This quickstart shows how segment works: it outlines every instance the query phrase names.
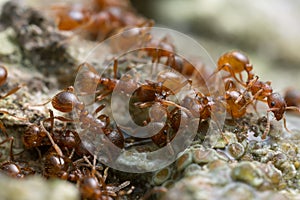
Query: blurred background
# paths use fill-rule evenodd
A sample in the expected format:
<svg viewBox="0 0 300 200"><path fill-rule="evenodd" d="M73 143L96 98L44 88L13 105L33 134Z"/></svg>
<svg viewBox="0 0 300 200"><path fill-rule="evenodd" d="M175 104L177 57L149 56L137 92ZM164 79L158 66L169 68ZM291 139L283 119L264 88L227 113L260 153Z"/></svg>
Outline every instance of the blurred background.
<svg viewBox="0 0 300 200"><path fill-rule="evenodd" d="M189 35L195 39L204 46L215 62L222 53L234 49L239 49L246 53L249 57L251 62L254 66L255 73L264 81L271 81L274 90L282 93L286 87L292 86L300 91L300 11L300 1L296 0L284 1L286 0L275 0L257 1L245 0L241 1L231 0L131 0L136 9L143 15L156 21L156 26L168 27Z"/></svg>

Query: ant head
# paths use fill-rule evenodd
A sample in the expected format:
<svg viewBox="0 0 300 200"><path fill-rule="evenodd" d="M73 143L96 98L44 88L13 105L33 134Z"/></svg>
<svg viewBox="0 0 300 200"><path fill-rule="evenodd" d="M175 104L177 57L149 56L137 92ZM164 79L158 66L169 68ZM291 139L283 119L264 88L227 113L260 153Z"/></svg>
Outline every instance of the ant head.
<svg viewBox="0 0 300 200"><path fill-rule="evenodd" d="M278 93L272 93L272 94L268 96L267 100L270 111L272 111L274 114L277 121L278 119L278 121L282 119L285 111L286 111L286 106L287 106L285 101L283 97Z"/></svg>

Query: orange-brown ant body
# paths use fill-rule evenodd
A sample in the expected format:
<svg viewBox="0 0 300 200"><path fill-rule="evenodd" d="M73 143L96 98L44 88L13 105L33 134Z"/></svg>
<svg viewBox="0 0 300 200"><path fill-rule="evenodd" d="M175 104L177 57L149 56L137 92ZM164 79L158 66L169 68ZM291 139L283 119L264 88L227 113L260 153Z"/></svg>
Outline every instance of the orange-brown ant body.
<svg viewBox="0 0 300 200"><path fill-rule="evenodd" d="M300 105L300 94L299 90L297 90L293 88L289 88L285 91L284 98L287 104L287 106L295 106L299 107Z"/></svg>
<svg viewBox="0 0 300 200"><path fill-rule="evenodd" d="M274 92L269 81L265 82L258 80L258 76L254 76L252 72L253 67L250 63L248 58L240 52L235 51L231 51L222 55L218 62L218 71L223 69L229 72L234 79L238 83L245 88L242 92L235 86L230 90L227 82L227 86L225 86L226 90L225 98L227 101L227 109L231 114L233 118L238 118L243 116L246 112L246 107L254 101L261 101L267 103L268 107L269 107L268 112L273 112L276 120L278 121L282 119L284 120L284 126L287 131L286 120L284 116L285 111L290 110L294 110L300 112L299 108L287 105L283 97L278 93ZM266 138L270 128L270 122L267 114L267 126L262 136L263 139ZM243 82L241 73L244 71L248 74L247 82L245 83ZM247 97L249 96L248 92L251 92L252 96L252 100ZM239 80L235 75L237 72L240 76ZM231 80L230 82L231 85L235 85ZM256 105L254 108L256 109Z"/></svg>
<svg viewBox="0 0 300 200"><path fill-rule="evenodd" d="M116 130L109 127L110 126L109 117L103 114L96 118L86 110L84 105L78 98L75 94L73 86L68 88L58 93L51 99L51 103L54 108L59 111L65 113L69 113L73 111L77 112L79 122L82 129L91 131L92 133L99 134L104 133L117 147L124 148L124 140L123 136L117 128ZM64 121L69 119L61 117L54 117ZM103 108L103 104L95 111L97 112ZM78 139L76 131L75 137Z"/></svg>
<svg viewBox="0 0 300 200"><path fill-rule="evenodd" d="M108 168L104 169L104 174L102 175L97 171L96 166L96 160L94 156L93 165L85 156L84 159L92 169L88 171L84 170L84 175L80 178L79 183L79 188L82 198L91 200L93 199L100 200L105 199L109 200L113 199L118 196L129 194L132 192L133 187L126 192L121 190L126 187L131 183L128 181L126 181L118 186L115 186L107 184L105 182L108 175Z"/></svg>

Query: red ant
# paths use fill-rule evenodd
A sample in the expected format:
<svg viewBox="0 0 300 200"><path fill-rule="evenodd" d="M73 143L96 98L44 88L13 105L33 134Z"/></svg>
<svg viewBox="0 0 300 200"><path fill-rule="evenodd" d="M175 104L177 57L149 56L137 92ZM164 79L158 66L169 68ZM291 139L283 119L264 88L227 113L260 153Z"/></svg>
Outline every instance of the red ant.
<svg viewBox="0 0 300 200"><path fill-rule="evenodd" d="M50 111L50 118L45 120L41 121L39 128L39 132L45 134L48 138L52 147L45 156L43 160L44 166L44 173L43 171L45 177L57 177L65 180L76 181L82 176L81 172L74 163L71 159L75 151L78 153L78 148L80 141L79 141L72 137L66 137L66 135L56 135L54 138L53 130L53 126L55 118L52 111ZM68 157L63 154L62 150L55 140L61 143L61 147L71 148L73 150ZM51 135L44 126L44 122L50 119L51 125L50 129ZM78 136L77 133L73 132L74 136Z"/></svg>
<svg viewBox="0 0 300 200"><path fill-rule="evenodd" d="M300 105L300 92L297 90L293 88L289 88L285 91L284 98L287 104L287 106L295 106L299 107Z"/></svg>
<svg viewBox="0 0 300 200"><path fill-rule="evenodd" d="M114 197L131 193L133 189L133 187L129 190L127 192L121 191L123 188L127 187L130 183L131 182L127 181L123 183L118 186L114 186L108 185L105 182L108 175L108 168L104 169L104 173L102 176L96 169L96 159L94 156L93 165L85 156L84 159L92 169L90 173L85 175L80 179L79 184L79 189L83 199L95 199L99 200L104 199L112 199L112 197Z"/></svg>
<svg viewBox="0 0 300 200"><path fill-rule="evenodd" d="M51 121L51 136L55 142L56 143L61 147L65 148L66 150L75 149L76 154L81 155L89 155L89 154L86 150L82 149L81 142L81 141L77 132L71 130L55 129L53 130L54 119L59 119L64 121L68 120L69 121L73 121L62 117L55 117L54 118L53 113L50 109L50 117L42 121L44 122ZM40 126L34 124L30 125L29 125L22 136L22 142L26 149L29 149L43 146L47 146L51 144L51 143L44 128L42 128L40 124Z"/></svg>
<svg viewBox="0 0 300 200"><path fill-rule="evenodd" d="M250 91L253 96L252 95L252 100L248 101L244 106L243 108L245 108L255 100L256 100L254 107L255 111L257 112L256 108L257 100L267 103L267 97L271 95L273 91L272 86L271 88L271 83L270 81L264 82L258 80L258 76L255 77L255 78L249 81L247 81L246 86L247 86L243 93L240 96L235 102L236 103L238 103L243 96L249 91Z"/></svg>
<svg viewBox="0 0 300 200"><path fill-rule="evenodd" d="M0 65L0 86L4 85L7 80L8 73L6 68L2 65ZM25 85L24 84L20 84L22 85L19 85L9 91L5 94L0 96L0 100L5 98L15 93L21 88ZM0 113L2 113L13 117L17 119L24 120L26 119L18 117L17 117L4 110L0 110ZM2 127L2 130L4 126L2 122L0 120L0 127Z"/></svg>
<svg viewBox="0 0 300 200"><path fill-rule="evenodd" d="M14 178L22 178L25 176L30 175L35 173L35 172L32 168L27 166L27 163L20 162L14 161L13 148L14 137L7 137L6 139L0 142L0 146L1 145L6 142L9 142L10 140L10 149L9 160L4 162L0 163L0 172L2 172L7 175Z"/></svg>
<svg viewBox="0 0 300 200"><path fill-rule="evenodd" d="M237 92L236 87L232 90L226 92L225 98L227 99L228 109L231 113L231 115L235 118L243 116L246 112L246 107L250 104L255 100L263 101L267 103L269 108L268 113L272 111L277 121L284 119L284 128L288 131L286 124L286 120L283 113L287 110L294 110L300 112L299 108L291 106L288 107L283 97L278 93L273 93L273 90L271 86L271 81L263 82L258 80L258 76L256 76L251 72L253 68L249 62L248 58L239 52L233 51L234 52L229 52L220 57L218 64L219 68L217 69L219 70L223 69L230 72L231 76L239 83L246 88L243 92ZM262 139L265 139L269 131L270 127L270 122L267 115L267 126L262 136ZM246 83L247 84L243 83L241 72L246 71L248 75L248 79ZM249 90L253 96L251 100L248 99L247 94ZM235 75L235 73L240 73L240 81ZM231 92L233 95L228 96ZM226 94L229 98L226 98ZM236 93L234 96L233 92ZM231 85L233 85L231 80ZM256 105L254 108L256 109Z"/></svg>
<svg viewBox="0 0 300 200"><path fill-rule="evenodd" d="M73 5L55 5L51 7L52 11L55 12L58 29L63 30L73 30L84 25L84 24L88 22L89 18L90 18L91 12L90 10L86 9L80 4L75 4Z"/></svg>
<svg viewBox="0 0 300 200"><path fill-rule="evenodd" d="M0 120L0 128L2 132L6 135L6 139L0 142L0 146L1 145L7 142L10 142L10 160L5 162L1 163L0 167L1 171L12 177L20 178L24 177L24 175L31 173L33 173L33 170L22 165L22 167L20 162L14 162L13 149L13 145L14 139L13 137L9 137L6 131L4 124ZM8 73L7 74L7 69L2 65L0 65L0 86L4 85L7 79ZM3 99L17 92L23 85L18 85L20 86L15 87L5 94L0 96L0 99ZM17 117L4 110L0 110L0 113L6 114L15 118L19 119L24 120L24 118Z"/></svg>
<svg viewBox="0 0 300 200"><path fill-rule="evenodd" d="M286 123L286 119L284 115L285 111L289 110L293 110L299 112L300 114L300 110L298 107L292 106L287 106L287 105L283 97L278 93L273 93L267 97L267 102L269 107L267 115L268 122L267 120L267 126L262 136L263 139L265 139L270 129L270 122L268 118L268 113L272 111L277 121L283 119L285 129L289 132L290 132L287 128Z"/></svg>
<svg viewBox="0 0 300 200"><path fill-rule="evenodd" d="M100 95L96 97L98 101L102 100L103 98L112 93L112 92L115 88L117 84L119 84L121 92L124 92L126 95L128 91L131 91L137 88L138 83L133 79L130 77L126 78L126 77L121 80L116 79L117 75L117 71L118 63L116 59L114 59L113 69L114 75L115 78L113 79L102 77L101 77L93 66L88 63L85 62L79 65L78 69L79 75L77 78L79 79L79 83L78 87L81 95L96 93L94 92L100 93ZM98 85L102 86L103 90L99 92L96 91L96 89Z"/></svg>
<svg viewBox="0 0 300 200"><path fill-rule="evenodd" d="M96 118L85 109L85 105L77 97L74 92L74 88L71 86L66 89L62 91L57 94L50 100L53 107L57 110L64 113L70 113L75 110L80 124L80 127L84 130L88 130L94 133L103 133L109 138L112 143L113 141L115 145L119 147L124 147L124 137L118 129L113 129L109 128L109 117L103 114ZM95 113L100 111L105 107L102 105L96 109ZM53 117L63 121L69 120L63 117ZM48 101L41 106L50 102Z"/></svg>
<svg viewBox="0 0 300 200"><path fill-rule="evenodd" d="M246 95L248 93L244 93L241 89L237 88L236 84L231 79L227 79L225 83L225 96L224 96L226 103L226 110L231 114L232 118L239 118L245 115L246 111L246 106L250 99L250 97Z"/></svg>
<svg viewBox="0 0 300 200"><path fill-rule="evenodd" d="M126 6L122 6L117 2L113 3L109 3L105 1L95 1L96 5L100 10L96 11L92 9L89 9L83 5L72 5L58 6L60 5L53 6L54 13L56 14L59 29L64 30L73 30L79 28L87 32L93 38L100 39L100 40L104 39L119 29L129 26L140 26L144 24L146 20L136 14Z"/></svg>

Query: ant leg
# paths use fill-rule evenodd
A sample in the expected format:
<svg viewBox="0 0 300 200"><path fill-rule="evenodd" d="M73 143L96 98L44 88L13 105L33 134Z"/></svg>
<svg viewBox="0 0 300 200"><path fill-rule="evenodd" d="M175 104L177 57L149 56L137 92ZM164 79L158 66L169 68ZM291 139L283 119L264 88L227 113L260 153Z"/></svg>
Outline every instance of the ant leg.
<svg viewBox="0 0 300 200"><path fill-rule="evenodd" d="M117 192L123 189L129 185L130 185L130 181L126 181L124 182L112 190L113 192Z"/></svg>
<svg viewBox="0 0 300 200"><path fill-rule="evenodd" d="M228 69L231 76L240 84L245 87L247 86L241 81L243 80L239 80L236 76L235 73L230 65L223 65L224 67L221 68L223 68L226 66L228 66Z"/></svg>
<svg viewBox="0 0 300 200"><path fill-rule="evenodd" d="M0 130L4 133L7 138L8 136L8 135L5 127L2 121L0 121ZM4 143L0 143L0 145L2 144Z"/></svg>
<svg viewBox="0 0 300 200"><path fill-rule="evenodd" d="M1 94L0 99L3 99L15 93L21 88L25 86L25 84L21 84L16 87L12 89L4 95L2 96Z"/></svg>
<svg viewBox="0 0 300 200"><path fill-rule="evenodd" d="M84 155L83 158L83 160L87 163L89 167L92 167L92 174L93 176L97 175L101 177L101 179L103 178L101 174L97 174L97 169L100 170L104 169L102 167L98 168L96 166L96 155L93 155L93 164L89 161L88 157Z"/></svg>
<svg viewBox="0 0 300 200"><path fill-rule="evenodd" d="M60 148L54 141L51 135L50 134L45 128L43 123L45 122L43 121L41 121L40 124L41 128L47 135L53 147L59 156L63 157L63 154Z"/></svg>
<svg viewBox="0 0 300 200"><path fill-rule="evenodd" d="M52 110L50 109L49 108L50 118L50 124L51 128L50 132L53 136L54 122L54 115Z"/></svg>
<svg viewBox="0 0 300 200"><path fill-rule="evenodd" d="M186 108L175 103L171 101L165 100L159 100L163 105L172 106L174 106L180 109L181 109L189 115L192 116L193 115L190 110L189 110Z"/></svg>
<svg viewBox="0 0 300 200"><path fill-rule="evenodd" d="M9 137L4 140L0 142L0 146L1 145L5 143L10 141L10 160L13 161L14 160L13 149L13 145L14 137L10 136L12 137Z"/></svg>
<svg viewBox="0 0 300 200"><path fill-rule="evenodd" d="M96 155L93 155L93 162L92 173L95 174L96 170Z"/></svg>
<svg viewBox="0 0 300 200"><path fill-rule="evenodd" d="M262 139L266 139L266 137L270 130L270 125L269 114L270 110L268 110L267 113L267 125L263 134L261 137Z"/></svg>
<svg viewBox="0 0 300 200"><path fill-rule="evenodd" d="M15 139L12 137L7 137L6 139L0 142L0 146L1 145L9 141L10 141Z"/></svg>
<svg viewBox="0 0 300 200"><path fill-rule="evenodd" d="M172 55L169 55L165 64L165 65L173 68L174 65L175 67L175 58L174 54L170 54Z"/></svg>
<svg viewBox="0 0 300 200"><path fill-rule="evenodd" d="M110 125L110 120L109 116L108 116L104 114L101 115L96 118L102 121L103 122L104 120L106 125L105 128L109 125Z"/></svg>
<svg viewBox="0 0 300 200"><path fill-rule="evenodd" d="M246 92L250 91L249 90L258 79L258 76L256 76L255 79L254 79L249 82L247 87L241 95L237 98L235 102L236 104L241 101L242 97L245 96ZM263 91L263 89L260 89L253 97L253 99L256 99Z"/></svg>
<svg viewBox="0 0 300 200"><path fill-rule="evenodd" d="M258 117L260 116L258 111L257 110L257 105L258 101L254 101L256 102L254 104L250 104L252 105L255 112Z"/></svg>
<svg viewBox="0 0 300 200"><path fill-rule="evenodd" d="M106 105L104 104L100 105L93 113L93 115L95 115L99 112L104 109Z"/></svg>
<svg viewBox="0 0 300 200"><path fill-rule="evenodd" d="M263 89L260 89L252 98L251 100L244 105L241 109L247 108L246 107L250 104L252 104L254 100L256 100L261 93L262 93ZM255 110L257 113L256 106L257 102L255 105Z"/></svg>
<svg viewBox="0 0 300 200"><path fill-rule="evenodd" d="M232 68L231 65L227 64L224 64L223 66L219 68L214 72L212 72L214 73L207 78L209 79L224 68L227 67L228 70L231 76L232 77L240 84L245 87L247 86L240 80L236 77L235 73Z"/></svg>
<svg viewBox="0 0 300 200"><path fill-rule="evenodd" d="M103 181L105 182L108 176L108 173L109 167L106 167L103 174Z"/></svg>
<svg viewBox="0 0 300 200"><path fill-rule="evenodd" d="M118 60L114 58L113 73L114 71L114 79L117 79L117 74L118 64Z"/></svg>
<svg viewBox="0 0 300 200"><path fill-rule="evenodd" d="M20 120L24 121L28 119L20 117L15 116L12 114L6 111L2 110L0 110L0 113L2 113L10 116L19 120ZM1 121L1 123L2 123L2 122ZM1 126L1 125L0 124L0 126ZM1 129L1 128L0 127L0 129Z"/></svg>
<svg viewBox="0 0 300 200"><path fill-rule="evenodd" d="M45 102L40 104L28 105L27 103L26 108L35 107L45 106L46 105L50 102L51 102L52 99L50 98Z"/></svg>
<svg viewBox="0 0 300 200"><path fill-rule="evenodd" d="M14 137L10 136L12 137L7 138L9 142L10 141L11 141L10 146L10 160L13 161L14 160L13 147Z"/></svg>
<svg viewBox="0 0 300 200"><path fill-rule="evenodd" d="M118 192L118 196L122 196L131 194L135 188L133 185L128 191L121 190L123 189L129 185L130 185L130 181L126 181L122 183L114 189L113 190L114 192Z"/></svg>
<svg viewBox="0 0 300 200"><path fill-rule="evenodd" d="M101 101L107 96L113 92L110 90L106 90L108 91L103 91L102 94L101 94L98 96L96 98L97 101Z"/></svg>
<svg viewBox="0 0 300 200"><path fill-rule="evenodd" d="M53 111L50 109L49 108L50 117L43 120L45 122L46 122L50 120L51 132L50 130L51 134L53 134L54 120L55 119L57 119L63 122L74 122L74 120L61 116L54 116Z"/></svg>
<svg viewBox="0 0 300 200"><path fill-rule="evenodd" d="M286 107L285 110L292 110L300 113L300 108L295 106L288 106L290 107ZM288 132L292 132L287 128L285 115L283 118L284 122L284 127L287 131Z"/></svg>
<svg viewBox="0 0 300 200"><path fill-rule="evenodd" d="M243 82L243 78L241 73L239 73L239 77L241 81L242 82Z"/></svg>
<svg viewBox="0 0 300 200"><path fill-rule="evenodd" d="M295 106L288 106L290 107L286 107L285 110L291 110L296 111L300 113L300 108Z"/></svg>
<svg viewBox="0 0 300 200"><path fill-rule="evenodd" d="M245 64L247 65L243 68L246 70L248 78L247 76L247 80L249 81L252 80L254 76L255 75L251 72L253 69L253 65L251 64Z"/></svg>
<svg viewBox="0 0 300 200"><path fill-rule="evenodd" d="M150 107L151 106L155 104L155 102L148 102L140 103L142 102L137 102L135 103L134 104L134 105L141 109Z"/></svg>
<svg viewBox="0 0 300 200"><path fill-rule="evenodd" d="M290 133L291 132L287 127L286 121L286 117L284 115L283 119L284 127L286 130L286 131Z"/></svg>
<svg viewBox="0 0 300 200"><path fill-rule="evenodd" d="M42 154L40 150L39 151L38 147L35 147L36 150L38 154L40 162L42 159Z"/></svg>

